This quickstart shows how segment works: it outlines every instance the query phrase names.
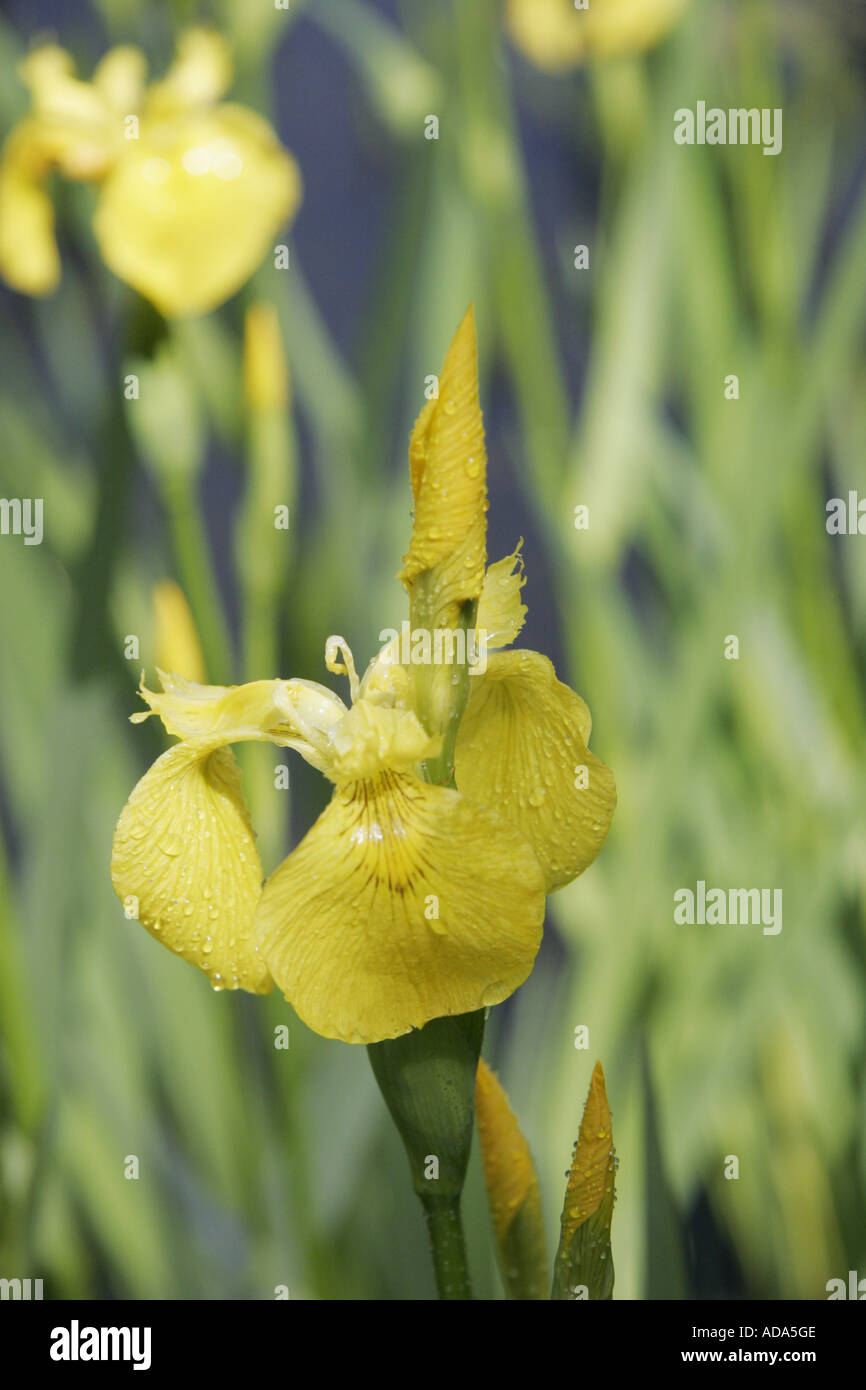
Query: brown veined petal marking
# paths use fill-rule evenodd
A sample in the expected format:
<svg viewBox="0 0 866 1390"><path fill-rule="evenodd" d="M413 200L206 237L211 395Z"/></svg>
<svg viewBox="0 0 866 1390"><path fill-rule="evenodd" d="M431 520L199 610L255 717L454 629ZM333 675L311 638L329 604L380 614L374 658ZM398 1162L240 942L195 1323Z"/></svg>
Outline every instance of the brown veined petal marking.
<svg viewBox="0 0 866 1390"><path fill-rule="evenodd" d="M455 754L455 778L460 791L472 799L498 808L530 842L543 868L548 893L567 884L592 863L606 837L616 802L615 781L608 767L586 748L591 726L590 712L581 697L557 679L552 663L539 653L517 650L491 655L485 675L470 679L470 698L460 725Z"/></svg>
<svg viewBox="0 0 866 1390"><path fill-rule="evenodd" d="M116 825L111 866L112 882L130 917L136 917L158 941L205 972L214 988L240 988L257 993L269 993L273 982L254 945L253 916L261 892L262 870L242 792L240 772L230 748L205 753L181 742L162 755L136 785Z"/></svg>
<svg viewBox="0 0 866 1390"><path fill-rule="evenodd" d="M473 1011L502 1001L528 977L540 943L544 913L544 888L541 871L530 846L508 822L451 790L423 783L412 775L388 771L371 780L338 785L328 807L295 850L266 883L257 913L259 947L275 980L302 1019L318 1034L352 1043L368 1043L396 1037L437 1017Z"/></svg>

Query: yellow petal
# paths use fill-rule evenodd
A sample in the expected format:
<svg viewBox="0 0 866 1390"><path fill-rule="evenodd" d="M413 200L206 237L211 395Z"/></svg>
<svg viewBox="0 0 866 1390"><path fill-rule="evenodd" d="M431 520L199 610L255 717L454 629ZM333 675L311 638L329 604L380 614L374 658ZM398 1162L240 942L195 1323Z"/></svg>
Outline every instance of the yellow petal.
<svg viewBox="0 0 866 1390"><path fill-rule="evenodd" d="M142 125L141 139L128 142L103 185L93 226L104 258L112 271L153 302L167 318L205 313L233 295L259 265L279 229L296 210L302 185L296 163L280 144L268 123L241 106L223 105L203 114L187 114Z"/></svg>
<svg viewBox="0 0 866 1390"><path fill-rule="evenodd" d="M543 882L535 857L520 835L495 813L476 807L454 791L425 784L408 774L384 773L373 781L338 786L329 805L295 850L267 882L257 912L259 948L280 988L309 1027L322 1035L358 1044L393 1038L440 1016L468 1012L502 1001L529 975L540 942L544 912Z"/></svg>
<svg viewBox="0 0 866 1390"><path fill-rule="evenodd" d="M120 45L111 49L98 64L93 75L93 84L105 103L117 116L122 117L138 113L141 102L146 74L146 61L143 53L136 47L129 45Z"/></svg>
<svg viewBox="0 0 866 1390"><path fill-rule="evenodd" d="M57 45L47 44L34 49L19 65L19 72L24 83L30 91L34 113L71 124L85 124L104 121L106 115L105 104L100 93L92 85L76 77L74 61L69 53Z"/></svg>
<svg viewBox="0 0 866 1390"><path fill-rule="evenodd" d="M616 802L615 782L609 769L586 748L591 725L589 710L577 694L558 680L550 660L530 651L511 651L490 656L486 674L470 679L470 698L459 729L455 757L455 772L458 789L473 800L494 806L516 826L533 847L544 871L548 893L565 885L591 864L605 839Z"/></svg>
<svg viewBox="0 0 866 1390"><path fill-rule="evenodd" d="M259 301L249 305L245 319L243 366L244 398L250 411L264 413L284 410L289 400L289 376L279 319L275 308L271 303Z"/></svg>
<svg viewBox="0 0 866 1390"><path fill-rule="evenodd" d="M401 635L393 629L387 629L379 635L384 645L370 663L360 683L360 694L362 698L403 708L412 707L412 688L408 669L401 664ZM395 633L391 638L386 637L388 632Z"/></svg>
<svg viewBox="0 0 866 1390"><path fill-rule="evenodd" d="M478 390L477 343L474 314L470 307L456 332L440 374L438 399L428 401L415 426L410 443L410 471L415 504L415 517L411 541L400 577L411 594L417 579L429 571L430 611L422 625L431 628L455 626L461 604L481 595L486 557L486 450Z"/></svg>
<svg viewBox="0 0 866 1390"><path fill-rule="evenodd" d="M123 134L122 125L97 86L74 77L74 65L69 54L57 45L46 45L35 50L21 63L19 71L32 96L33 116L23 123L39 152L42 168L57 167L69 178L87 180L101 178L119 150Z"/></svg>
<svg viewBox="0 0 866 1390"><path fill-rule="evenodd" d="M134 917L162 944L205 972L214 988L240 988L257 993L268 993L273 982L254 945L253 920L261 889L261 867L242 793L240 773L230 749L205 752L180 743L161 756L135 787L115 829L111 869L112 883L129 916Z"/></svg>
<svg viewBox="0 0 866 1390"><path fill-rule="evenodd" d="M16 159L5 152L0 171L0 273L9 284L21 292L32 295L43 295L51 292L60 280L60 263L54 232L54 214L51 199L39 182L22 171Z"/></svg>
<svg viewBox="0 0 866 1390"><path fill-rule="evenodd" d="M527 609L521 598L521 590L525 582L523 562L520 552L521 541L513 553L488 567L484 580L477 613L476 627L485 637L487 650L495 650L509 646L516 640L525 620Z"/></svg>
<svg viewBox="0 0 866 1390"><path fill-rule="evenodd" d="M383 770L407 770L439 751L441 740L428 734L412 710L387 707L368 699L358 700L332 731L330 737L331 754L326 771L331 780L339 782L371 779Z"/></svg>
<svg viewBox="0 0 866 1390"><path fill-rule="evenodd" d="M192 682L200 683L205 680L204 659L196 626L183 591L174 581L166 580L155 586L153 595L156 661L158 666Z"/></svg>
<svg viewBox="0 0 866 1390"><path fill-rule="evenodd" d="M657 43L681 16L688 0L590 0L589 6L578 10L572 0L507 0L506 23L515 44L537 65L550 71L563 71L588 59L641 51Z"/></svg>
<svg viewBox="0 0 866 1390"><path fill-rule="evenodd" d="M476 1076L475 1104L485 1181L503 1278L510 1297L526 1299L546 1299L548 1284L539 1181L528 1144L509 1105L504 1089L482 1058Z"/></svg>
<svg viewBox="0 0 866 1390"><path fill-rule="evenodd" d="M228 45L224 37L215 30L203 28L190 29L182 34L178 40L176 57L165 78L148 90L148 116L160 115L212 104L226 92L232 81L232 62Z"/></svg>
<svg viewBox="0 0 866 1390"><path fill-rule="evenodd" d="M199 747L214 747L238 741L270 741L282 746L296 746L296 741L311 737L318 743L346 715L346 708L332 692L311 682L270 680L229 687L203 685L160 671L163 693L149 691L142 683L139 693L171 734ZM137 723L149 718L149 713L140 712L130 717Z"/></svg>

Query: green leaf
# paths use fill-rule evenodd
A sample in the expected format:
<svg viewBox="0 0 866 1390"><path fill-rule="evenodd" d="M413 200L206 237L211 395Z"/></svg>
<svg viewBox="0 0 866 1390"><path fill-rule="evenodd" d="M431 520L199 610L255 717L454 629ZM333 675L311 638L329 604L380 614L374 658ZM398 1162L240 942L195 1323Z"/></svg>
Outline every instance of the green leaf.
<svg viewBox="0 0 866 1390"><path fill-rule="evenodd" d="M608 1300L612 1298L614 1279L610 1234L615 1196L616 1159L612 1141L611 1120L601 1062L596 1062L569 1176L561 1220L561 1237L555 1261L553 1288L551 1294L552 1300Z"/></svg>

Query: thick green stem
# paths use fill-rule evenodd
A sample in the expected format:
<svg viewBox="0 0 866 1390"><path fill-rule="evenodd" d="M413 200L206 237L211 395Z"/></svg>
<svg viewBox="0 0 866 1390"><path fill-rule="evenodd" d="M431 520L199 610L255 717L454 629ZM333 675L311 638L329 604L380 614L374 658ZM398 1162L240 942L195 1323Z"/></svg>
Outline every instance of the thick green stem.
<svg viewBox="0 0 866 1390"><path fill-rule="evenodd" d="M483 1038L484 1011L440 1018L395 1039L367 1046L373 1071L407 1151L413 1187L426 1213L439 1296L450 1300L471 1298L459 1203L469 1157L473 1131L475 1077Z"/></svg>
<svg viewBox="0 0 866 1390"><path fill-rule="evenodd" d="M426 1216L438 1293L441 1300L468 1300L472 1298L461 1215L459 1196L448 1197L422 1196L422 1202Z"/></svg>

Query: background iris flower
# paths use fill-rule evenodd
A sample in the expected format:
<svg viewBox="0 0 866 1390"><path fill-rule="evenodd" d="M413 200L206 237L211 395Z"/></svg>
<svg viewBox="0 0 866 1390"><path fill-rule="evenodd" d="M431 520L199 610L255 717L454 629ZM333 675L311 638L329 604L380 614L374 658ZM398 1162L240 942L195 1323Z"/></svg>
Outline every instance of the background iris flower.
<svg viewBox="0 0 866 1390"><path fill-rule="evenodd" d="M690 0L591 0L579 8L572 0L506 0L506 21L513 41L532 62L551 71L561 71L596 58L606 58L643 51L662 39L685 11Z"/></svg>
<svg viewBox="0 0 866 1390"><path fill-rule="evenodd" d="M133 46L119 46L103 57L89 83L75 77L72 57L56 44L36 49L21 65L21 76L31 94L32 112L10 132L0 157L0 272L13 287L33 295L51 293L61 276L47 178L54 169L65 177L98 185L93 227L105 263L169 318L204 313L231 296L258 266L279 228L295 213L302 192L298 169L265 120L245 107L221 101L233 78L228 44L215 30L191 29L180 36L176 60L163 79L145 88L145 56Z"/></svg>

